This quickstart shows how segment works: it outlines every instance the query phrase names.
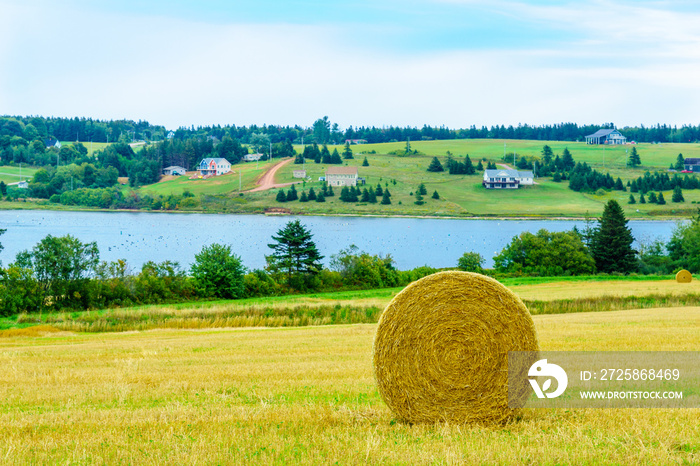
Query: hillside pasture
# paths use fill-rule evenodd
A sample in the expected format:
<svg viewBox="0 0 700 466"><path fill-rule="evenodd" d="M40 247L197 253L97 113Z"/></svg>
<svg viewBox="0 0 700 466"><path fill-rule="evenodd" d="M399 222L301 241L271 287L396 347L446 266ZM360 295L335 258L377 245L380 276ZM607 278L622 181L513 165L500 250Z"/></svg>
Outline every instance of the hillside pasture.
<svg viewBox="0 0 700 466"><path fill-rule="evenodd" d="M144 186L139 189L143 194L158 195L182 194L186 189L194 194L238 194L240 185L241 191L251 189L256 186L256 180L273 165L268 162L261 162L257 165L253 162L232 165L230 172L224 175L216 176L206 179L190 179L190 177L198 175L196 171L188 172L185 176L164 177L162 181L151 185Z"/></svg>
<svg viewBox="0 0 700 466"><path fill-rule="evenodd" d="M16 183L20 181L20 166L6 166L0 166L0 180L7 184ZM29 167L21 167L21 179L28 182L37 170L37 168Z"/></svg>
<svg viewBox="0 0 700 466"><path fill-rule="evenodd" d="M700 427L697 409L607 409L527 410L505 425L408 425L396 420L378 394L372 371L372 345L376 324L281 329L162 330L105 334L78 334L47 330L40 336L18 335L0 339L0 358L5 369L0 394L0 456L21 464L89 463L230 464L289 463L316 464L396 463L583 464L694 464L700 460ZM699 351L700 307L689 307L533 317L542 350L579 350L592 351L637 350Z"/></svg>

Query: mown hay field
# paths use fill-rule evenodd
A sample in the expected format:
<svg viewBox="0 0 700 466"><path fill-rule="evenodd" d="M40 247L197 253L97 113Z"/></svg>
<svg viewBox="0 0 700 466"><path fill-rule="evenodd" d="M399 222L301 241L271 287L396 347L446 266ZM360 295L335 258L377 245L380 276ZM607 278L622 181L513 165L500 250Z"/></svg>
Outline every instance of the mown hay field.
<svg viewBox="0 0 700 466"><path fill-rule="evenodd" d="M0 458L7 463L55 464L152 463L164 464L369 463L431 463L642 464L697 463L700 459L700 426L697 409L673 410L629 409L599 410L530 410L506 425L408 425L396 421L377 393L372 367L372 345L376 324L360 324L302 328L178 330L89 334L47 331L43 336L16 336L0 339ZM542 350L700 350L700 307L688 307L534 316Z"/></svg>

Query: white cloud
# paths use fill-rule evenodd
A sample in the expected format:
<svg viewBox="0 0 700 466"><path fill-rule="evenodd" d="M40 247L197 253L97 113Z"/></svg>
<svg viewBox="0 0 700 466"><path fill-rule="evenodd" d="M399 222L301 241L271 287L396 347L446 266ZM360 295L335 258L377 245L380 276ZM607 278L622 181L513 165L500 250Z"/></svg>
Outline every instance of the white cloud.
<svg viewBox="0 0 700 466"><path fill-rule="evenodd" d="M3 113L142 119L168 126L217 124L309 124L325 114L341 125L447 125L453 127L487 124L541 124L568 121L587 123L613 121L618 124L683 123L694 122L700 96L697 37L689 24L694 17L680 21L668 42L657 44L632 31L632 21L624 20L620 30L579 17L585 8L538 8L511 2L512 10L533 19L581 27L590 33L577 43L534 50L467 50L452 52L395 55L375 49L349 45L348 34L366 34L361 28L275 24L211 24L160 17L111 16L51 8L28 10L15 7L0 23L14 23L14 31L0 30L0 86L0 103ZM632 18L644 18L641 27L648 31L653 15L644 8L632 8ZM664 28L676 23L677 15L657 15ZM609 44L615 40L621 41L620 49Z"/></svg>

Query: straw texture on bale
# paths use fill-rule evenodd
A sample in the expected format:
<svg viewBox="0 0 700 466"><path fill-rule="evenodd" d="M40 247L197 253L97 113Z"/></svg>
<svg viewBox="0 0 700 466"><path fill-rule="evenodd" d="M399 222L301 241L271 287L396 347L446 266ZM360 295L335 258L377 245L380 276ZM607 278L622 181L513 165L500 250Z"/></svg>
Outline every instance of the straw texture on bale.
<svg viewBox="0 0 700 466"><path fill-rule="evenodd" d="M531 316L520 299L496 280L474 273L449 271L434 274L412 283L399 293L387 306L380 319L374 343L374 370L381 396L397 417L410 423L432 423L440 421L455 423L476 422L500 422L510 417L516 412L508 406L508 351L538 351L536 332ZM526 373L521 375L522 382L513 396L524 402L530 391Z"/></svg>
<svg viewBox="0 0 700 466"><path fill-rule="evenodd" d="M687 270L684 269L679 271L676 275L676 281L679 283L691 283L693 278L691 273Z"/></svg>

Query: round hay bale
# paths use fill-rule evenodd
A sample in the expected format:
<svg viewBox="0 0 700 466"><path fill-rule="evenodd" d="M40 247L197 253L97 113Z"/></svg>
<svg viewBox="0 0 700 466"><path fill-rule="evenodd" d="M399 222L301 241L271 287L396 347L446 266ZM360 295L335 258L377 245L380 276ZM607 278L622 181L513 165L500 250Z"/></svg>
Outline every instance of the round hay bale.
<svg viewBox="0 0 700 466"><path fill-rule="evenodd" d="M679 271L676 275L676 281L679 283L689 283L691 282L693 278L691 273L687 270L684 269Z"/></svg>
<svg viewBox="0 0 700 466"><path fill-rule="evenodd" d="M530 314L520 299L496 280L476 273L449 271L430 275L407 286L388 304L380 319L374 342L374 365L375 375L381 396L397 417L411 423L503 421L516 412L508 406L508 351L538 351L536 331ZM529 394L529 385L525 373L515 395L523 402Z"/></svg>

